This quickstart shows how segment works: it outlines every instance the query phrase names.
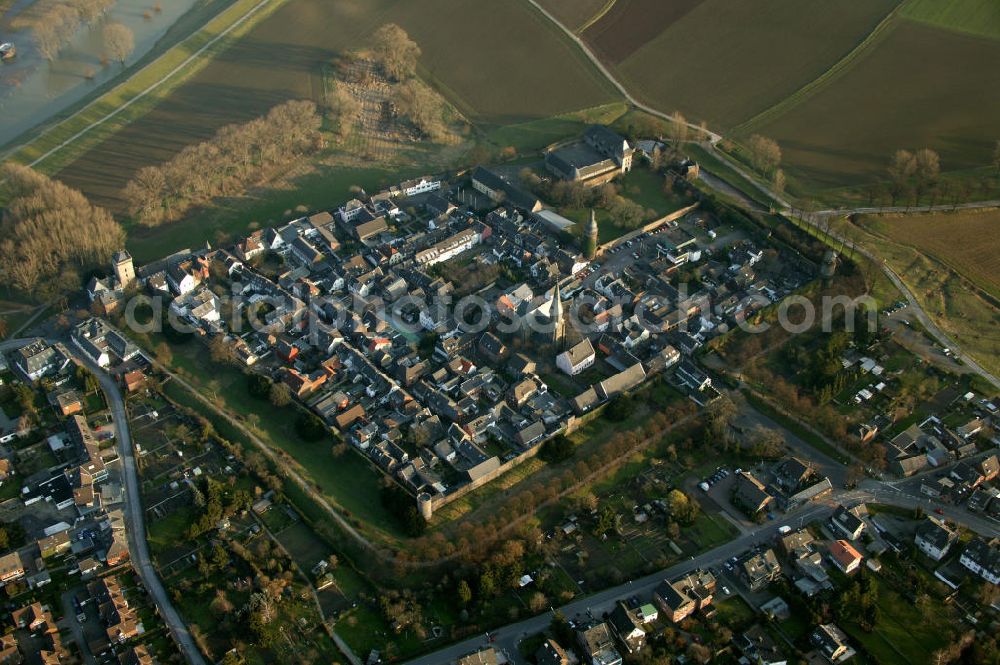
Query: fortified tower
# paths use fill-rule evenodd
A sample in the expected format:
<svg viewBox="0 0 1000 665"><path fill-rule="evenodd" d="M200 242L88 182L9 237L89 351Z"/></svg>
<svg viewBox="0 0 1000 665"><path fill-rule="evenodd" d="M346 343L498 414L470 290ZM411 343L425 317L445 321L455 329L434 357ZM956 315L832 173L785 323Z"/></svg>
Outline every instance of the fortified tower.
<svg viewBox="0 0 1000 665"><path fill-rule="evenodd" d="M124 289L130 287L135 280L135 274L132 257L126 250L122 249L114 254L112 261L118 288Z"/></svg>
<svg viewBox="0 0 1000 665"><path fill-rule="evenodd" d="M590 219L585 229L585 255L587 259L592 260L595 258L598 244L598 237L599 231L594 210L591 209Z"/></svg>

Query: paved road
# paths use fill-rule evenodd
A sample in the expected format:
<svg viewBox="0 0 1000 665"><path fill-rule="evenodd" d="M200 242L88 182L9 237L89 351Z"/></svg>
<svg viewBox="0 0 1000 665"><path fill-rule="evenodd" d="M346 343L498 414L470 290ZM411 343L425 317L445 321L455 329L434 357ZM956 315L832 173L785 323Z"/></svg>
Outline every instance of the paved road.
<svg viewBox="0 0 1000 665"><path fill-rule="evenodd" d="M125 487L124 502L130 557L146 588L155 602L163 619L187 661L193 665L205 665L205 661L185 623L175 608L152 563L145 534L145 522L138 475L124 401L117 385L111 377L81 354L76 357L97 376L112 412L116 437Z"/></svg>
<svg viewBox="0 0 1000 665"><path fill-rule="evenodd" d="M637 100L589 48L586 43L535 0L528 1L578 46L592 63L617 89L630 104L652 115L671 121L671 116ZM881 265L884 272L909 301L923 324L942 346L951 348L959 352L960 346L947 336L922 309L912 293L899 277L884 261L867 250L859 247L858 251ZM781 205L785 214L793 213L793 206L779 194L753 177L744 167L716 149L715 145L723 138L720 134L709 132L707 148L745 178L750 185ZM716 188L742 201L752 209L760 208L751 195L739 195L740 188L714 174L710 174L705 182L711 186L715 183ZM849 215L853 213L878 212L912 212L917 209L910 207L882 208L860 208L820 211L819 216ZM945 205L919 208L925 211L963 209L992 208L1000 206L1000 201L984 201L953 205ZM972 370L1000 389L1000 380L983 368L971 358L962 353L964 360ZM702 128L691 123L685 123L693 130L701 132ZM841 242L846 242L835 234L830 234ZM818 226L815 222L806 222L813 225Z"/></svg>
<svg viewBox="0 0 1000 665"><path fill-rule="evenodd" d="M112 413L116 439L124 483L124 509L131 562L157 606L161 616L188 662L194 665L206 664L185 623L174 607L151 561L145 534L145 523L137 468L134 457L126 409L120 390L112 378L80 353L74 357L92 371L98 379ZM31 342L35 338L26 338L3 341L0 345L0 353L7 353ZM70 343L65 346L72 354L76 349ZM57 340L48 340L51 344Z"/></svg>
<svg viewBox="0 0 1000 665"><path fill-rule="evenodd" d="M858 246L851 241L816 221L807 219L801 219L806 223L833 238L844 246L852 246L858 252L876 264L880 266L883 272L904 296L909 304L909 310L920 322L937 343L946 348L950 348L971 370L1000 390L1000 380L980 365L970 356L962 351L960 345L941 330L933 320L923 309L913 293L896 272L880 257L862 246Z"/></svg>
<svg viewBox="0 0 1000 665"><path fill-rule="evenodd" d="M714 567L758 544L770 541L784 524L796 527L812 521L826 519L833 511L836 504L852 505L865 501L910 508L920 507L929 512L938 506L924 497L911 496L894 483L865 480L858 489L850 491L836 491L826 502L808 504L725 544L658 572L577 600L559 608L560 613L570 619L578 616L584 618L590 613L596 618L613 609L617 601L636 595L645 601L662 580L675 578L697 568ZM408 665L448 665L464 655L490 645L504 652L514 665L526 665L516 646L523 638L542 631L548 627L553 617L550 612L494 630L490 633L491 643L484 634L460 642L423 657L409 661ZM1000 527L997 523L956 506L941 506L945 518L968 527L987 537L1000 536Z"/></svg>
<svg viewBox="0 0 1000 665"><path fill-rule="evenodd" d="M558 609L568 619L578 616L585 617L589 612L598 617L612 609L618 600L636 595L642 598L648 597L656 586L666 578L673 578L695 569L715 566L757 544L772 538L782 524L788 523L789 519L808 521L825 518L834 512L830 506L813 504L793 514L783 522L772 522L750 534L739 537L723 545L658 572L577 600ZM548 627L553 617L550 612L492 631L493 646L505 652L511 662L520 665L526 662L518 652L517 645L525 636L537 633ZM488 644L485 635L479 635L426 656L410 661L408 665L445 665Z"/></svg>

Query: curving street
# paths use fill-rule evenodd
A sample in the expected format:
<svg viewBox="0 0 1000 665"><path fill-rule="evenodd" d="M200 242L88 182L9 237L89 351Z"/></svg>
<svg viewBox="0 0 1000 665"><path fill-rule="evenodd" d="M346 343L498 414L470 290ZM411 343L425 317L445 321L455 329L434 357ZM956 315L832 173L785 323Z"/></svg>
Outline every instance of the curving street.
<svg viewBox="0 0 1000 665"><path fill-rule="evenodd" d="M82 354L74 354L74 358L95 373L113 416L113 423L124 484L123 502L131 562L156 605L160 615L187 661L193 665L205 665L205 661L184 621L174 606L151 561L146 536L145 518L138 474L128 423L127 411L119 387L111 377ZM0 354L20 348L36 338L22 338L0 342ZM70 343L65 346L72 353L74 348ZM54 343L58 340L47 339L48 344Z"/></svg>

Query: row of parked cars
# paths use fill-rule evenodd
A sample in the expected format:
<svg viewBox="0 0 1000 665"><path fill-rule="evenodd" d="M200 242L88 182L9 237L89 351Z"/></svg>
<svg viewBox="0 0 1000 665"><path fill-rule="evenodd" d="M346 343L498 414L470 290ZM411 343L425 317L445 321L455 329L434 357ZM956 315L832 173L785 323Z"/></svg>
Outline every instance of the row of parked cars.
<svg viewBox="0 0 1000 665"><path fill-rule="evenodd" d="M703 491L707 492L714 485L730 475L730 471L724 467L720 467L709 477L698 485ZM740 471L738 468L737 473Z"/></svg>

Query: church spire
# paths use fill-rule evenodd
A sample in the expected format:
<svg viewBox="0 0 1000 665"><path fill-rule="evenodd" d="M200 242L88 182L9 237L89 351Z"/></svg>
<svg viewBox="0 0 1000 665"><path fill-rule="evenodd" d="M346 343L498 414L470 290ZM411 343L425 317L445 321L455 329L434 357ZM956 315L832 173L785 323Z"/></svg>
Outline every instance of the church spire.
<svg viewBox="0 0 1000 665"><path fill-rule="evenodd" d="M552 343L555 345L560 345L565 337L565 324L559 284L557 279L553 292L553 297L552 304L550 308L550 317L552 324Z"/></svg>
<svg viewBox="0 0 1000 665"><path fill-rule="evenodd" d="M591 260L595 258L597 247L599 230L594 209L591 209L589 221L585 229L585 254L586 258Z"/></svg>

